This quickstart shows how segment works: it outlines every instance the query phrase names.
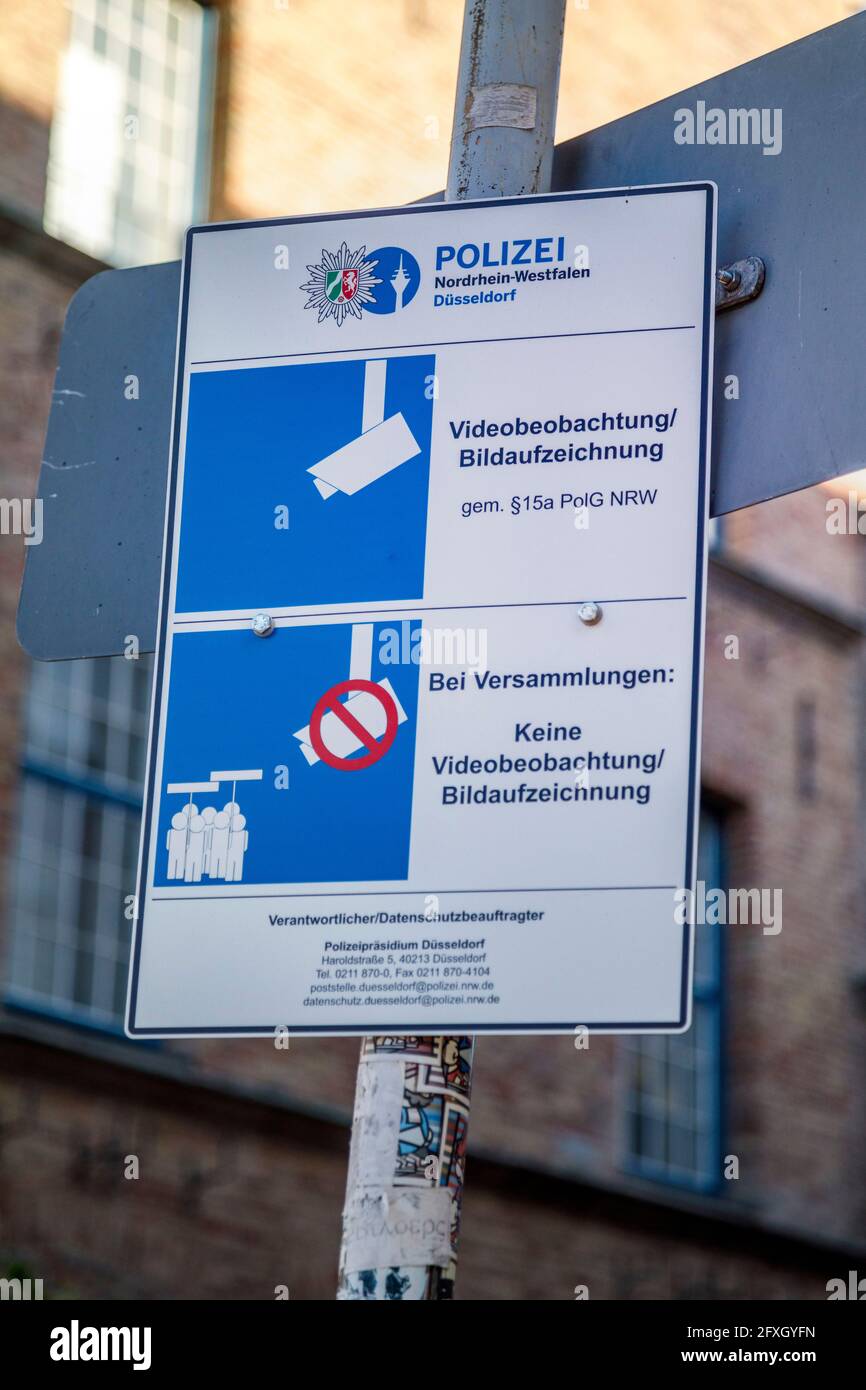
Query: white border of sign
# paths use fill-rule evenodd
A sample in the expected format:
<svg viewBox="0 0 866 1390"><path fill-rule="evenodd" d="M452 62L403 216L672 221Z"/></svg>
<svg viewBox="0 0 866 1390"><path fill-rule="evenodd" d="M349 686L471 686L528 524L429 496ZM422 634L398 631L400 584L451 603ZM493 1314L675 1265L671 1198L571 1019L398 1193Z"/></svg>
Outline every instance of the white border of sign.
<svg viewBox="0 0 866 1390"><path fill-rule="evenodd" d="M127 1008L126 1032L130 1038L246 1036L272 1036L284 1025L277 1019L272 1026L141 1028L135 1024L143 930L146 868L149 860L154 780L157 753L156 722L163 698L167 618L172 567L185 374L178 369L185 359L193 239L197 236L234 229L289 226L301 223L346 222L356 218L457 213L496 202L496 206L702 191L706 193L704 293L701 327L702 358L700 420L700 464L695 572L695 597L688 797L692 809L687 824L684 883L694 888L699 810L699 778L706 588L711 412L711 386L715 297L716 211L718 191L714 182L697 182L576 191L519 198L480 200L458 203L434 203L340 213L209 224L188 229L185 240L175 363L175 380L156 655L150 717L148 755ZM676 1033L690 1028L694 927L684 923L679 1018L653 1026L615 1022L588 1025L593 1033ZM428 1023L396 1024L389 1021L384 1031L395 1034L431 1035L485 1032L494 1034L571 1033L577 1024ZM371 1028L352 1025L293 1025L291 1033L365 1036Z"/></svg>

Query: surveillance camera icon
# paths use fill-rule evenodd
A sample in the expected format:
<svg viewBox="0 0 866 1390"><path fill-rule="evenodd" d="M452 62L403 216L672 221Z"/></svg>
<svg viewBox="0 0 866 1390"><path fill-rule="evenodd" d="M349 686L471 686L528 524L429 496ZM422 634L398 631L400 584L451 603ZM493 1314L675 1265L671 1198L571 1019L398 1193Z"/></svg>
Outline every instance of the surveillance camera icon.
<svg viewBox="0 0 866 1390"><path fill-rule="evenodd" d="M401 411L384 419L387 360L375 359L365 363L364 391L361 434L308 469L316 488L325 501L338 492L351 496L418 455L422 451Z"/></svg>

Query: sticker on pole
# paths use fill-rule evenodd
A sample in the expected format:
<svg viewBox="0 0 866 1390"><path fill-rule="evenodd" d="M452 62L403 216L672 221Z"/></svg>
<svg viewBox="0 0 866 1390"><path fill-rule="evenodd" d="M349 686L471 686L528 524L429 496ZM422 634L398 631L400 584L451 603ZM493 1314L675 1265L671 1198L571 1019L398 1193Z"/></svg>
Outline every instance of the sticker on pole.
<svg viewBox="0 0 866 1390"><path fill-rule="evenodd" d="M127 1020L131 1037L293 1033L670 1032L689 1026L693 931L681 908L693 885L699 769L715 218L713 185L689 184L193 228L185 249L163 579ZM288 268L274 268L274 235L288 247Z"/></svg>

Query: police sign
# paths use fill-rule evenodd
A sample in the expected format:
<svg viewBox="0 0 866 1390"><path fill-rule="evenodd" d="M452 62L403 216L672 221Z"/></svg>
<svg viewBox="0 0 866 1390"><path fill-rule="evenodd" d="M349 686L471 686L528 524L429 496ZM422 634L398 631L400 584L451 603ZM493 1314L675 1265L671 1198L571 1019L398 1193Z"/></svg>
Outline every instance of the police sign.
<svg viewBox="0 0 866 1390"><path fill-rule="evenodd" d="M128 1016L129 1034L400 1033L679 1030L688 1024L692 941L675 907L693 875L699 744L715 219L713 186L689 184L193 228L184 261L159 634Z"/></svg>

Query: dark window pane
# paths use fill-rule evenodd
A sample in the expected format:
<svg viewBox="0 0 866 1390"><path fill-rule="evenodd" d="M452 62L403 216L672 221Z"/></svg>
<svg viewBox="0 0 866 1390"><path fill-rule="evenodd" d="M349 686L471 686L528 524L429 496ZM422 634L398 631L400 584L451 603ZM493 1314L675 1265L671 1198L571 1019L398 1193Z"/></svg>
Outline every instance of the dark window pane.
<svg viewBox="0 0 866 1390"><path fill-rule="evenodd" d="M697 922L695 934L695 992L692 1029L682 1035L636 1037L624 1043L628 1060L626 1140L630 1165L650 1178L699 1186L713 1186L720 1180L719 1117L721 1086L720 1024L721 994L721 927ZM723 885L722 822L706 809L701 816L696 878L707 894Z"/></svg>

